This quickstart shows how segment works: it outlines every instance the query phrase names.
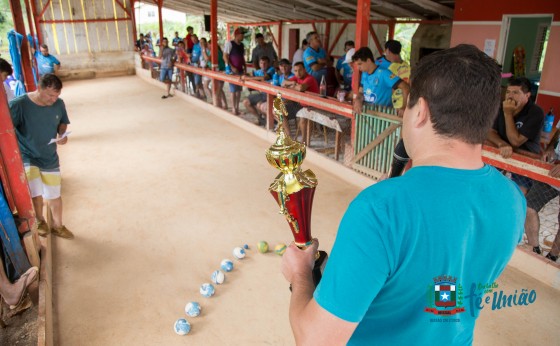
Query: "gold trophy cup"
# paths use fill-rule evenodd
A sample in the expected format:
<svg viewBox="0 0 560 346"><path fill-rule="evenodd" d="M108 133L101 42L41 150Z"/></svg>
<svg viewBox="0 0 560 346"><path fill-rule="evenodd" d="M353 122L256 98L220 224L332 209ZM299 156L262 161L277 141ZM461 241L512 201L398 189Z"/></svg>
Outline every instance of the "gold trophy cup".
<svg viewBox="0 0 560 346"><path fill-rule="evenodd" d="M277 202L280 208L280 214L284 215L291 229L296 245L303 250L312 243L311 228L311 215L314 193L318 182L314 173L310 170L302 171L300 167L305 158L306 150L305 144L291 139L289 135L285 133L282 122L287 121L287 111L279 93L274 100L273 105L274 112L278 119L277 137L275 142L266 152L266 156L270 165L281 171L270 185L269 190ZM317 251L313 272L313 279L316 287L319 283L328 255L323 251Z"/></svg>

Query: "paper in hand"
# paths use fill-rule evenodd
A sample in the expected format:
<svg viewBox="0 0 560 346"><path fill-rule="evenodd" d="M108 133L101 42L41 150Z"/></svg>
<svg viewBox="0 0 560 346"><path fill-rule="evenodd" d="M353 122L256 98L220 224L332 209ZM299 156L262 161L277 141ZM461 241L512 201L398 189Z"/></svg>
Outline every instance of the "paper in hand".
<svg viewBox="0 0 560 346"><path fill-rule="evenodd" d="M51 139L47 145L49 145L53 143L59 142L60 141L66 137L71 134L71 131L68 131L64 133L58 138L55 138Z"/></svg>

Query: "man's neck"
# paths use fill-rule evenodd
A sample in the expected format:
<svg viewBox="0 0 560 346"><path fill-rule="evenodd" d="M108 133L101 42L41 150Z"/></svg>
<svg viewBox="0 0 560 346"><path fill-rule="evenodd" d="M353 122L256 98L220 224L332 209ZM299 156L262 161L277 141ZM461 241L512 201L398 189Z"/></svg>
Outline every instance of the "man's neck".
<svg viewBox="0 0 560 346"><path fill-rule="evenodd" d="M378 66L374 63L370 64L373 65L366 71L368 74L372 74L376 70Z"/></svg>
<svg viewBox="0 0 560 346"><path fill-rule="evenodd" d="M482 144L475 145L466 143L458 140L438 139L429 146L426 146L422 153L415 153L413 160L413 166L438 166L457 169L463 169L472 170L482 168L484 164L481 157L482 151Z"/></svg>
<svg viewBox="0 0 560 346"><path fill-rule="evenodd" d="M39 106L45 106L47 105L42 102L41 102L38 96L38 92L37 91L34 91L27 93L28 96L31 101L35 104Z"/></svg>

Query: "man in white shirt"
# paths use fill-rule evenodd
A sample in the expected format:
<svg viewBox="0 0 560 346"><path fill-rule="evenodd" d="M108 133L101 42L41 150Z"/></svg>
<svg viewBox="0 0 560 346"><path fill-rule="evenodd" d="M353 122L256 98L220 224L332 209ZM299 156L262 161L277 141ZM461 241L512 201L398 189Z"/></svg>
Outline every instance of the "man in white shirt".
<svg viewBox="0 0 560 346"><path fill-rule="evenodd" d="M305 39L303 39L300 49L299 47L294 54L292 61L292 67L294 67L297 62L302 62L303 60L303 54L306 49L307 49L308 45L308 41Z"/></svg>

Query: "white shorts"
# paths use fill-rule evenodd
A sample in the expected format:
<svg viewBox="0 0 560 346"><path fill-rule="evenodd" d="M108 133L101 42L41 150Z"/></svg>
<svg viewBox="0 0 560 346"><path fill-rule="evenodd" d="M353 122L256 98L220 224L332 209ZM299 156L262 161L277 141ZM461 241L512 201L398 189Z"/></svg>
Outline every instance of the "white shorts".
<svg viewBox="0 0 560 346"><path fill-rule="evenodd" d="M56 199L61 196L61 174L59 168L45 170L41 170L39 167L26 164L24 166L32 198L40 196L47 200Z"/></svg>

